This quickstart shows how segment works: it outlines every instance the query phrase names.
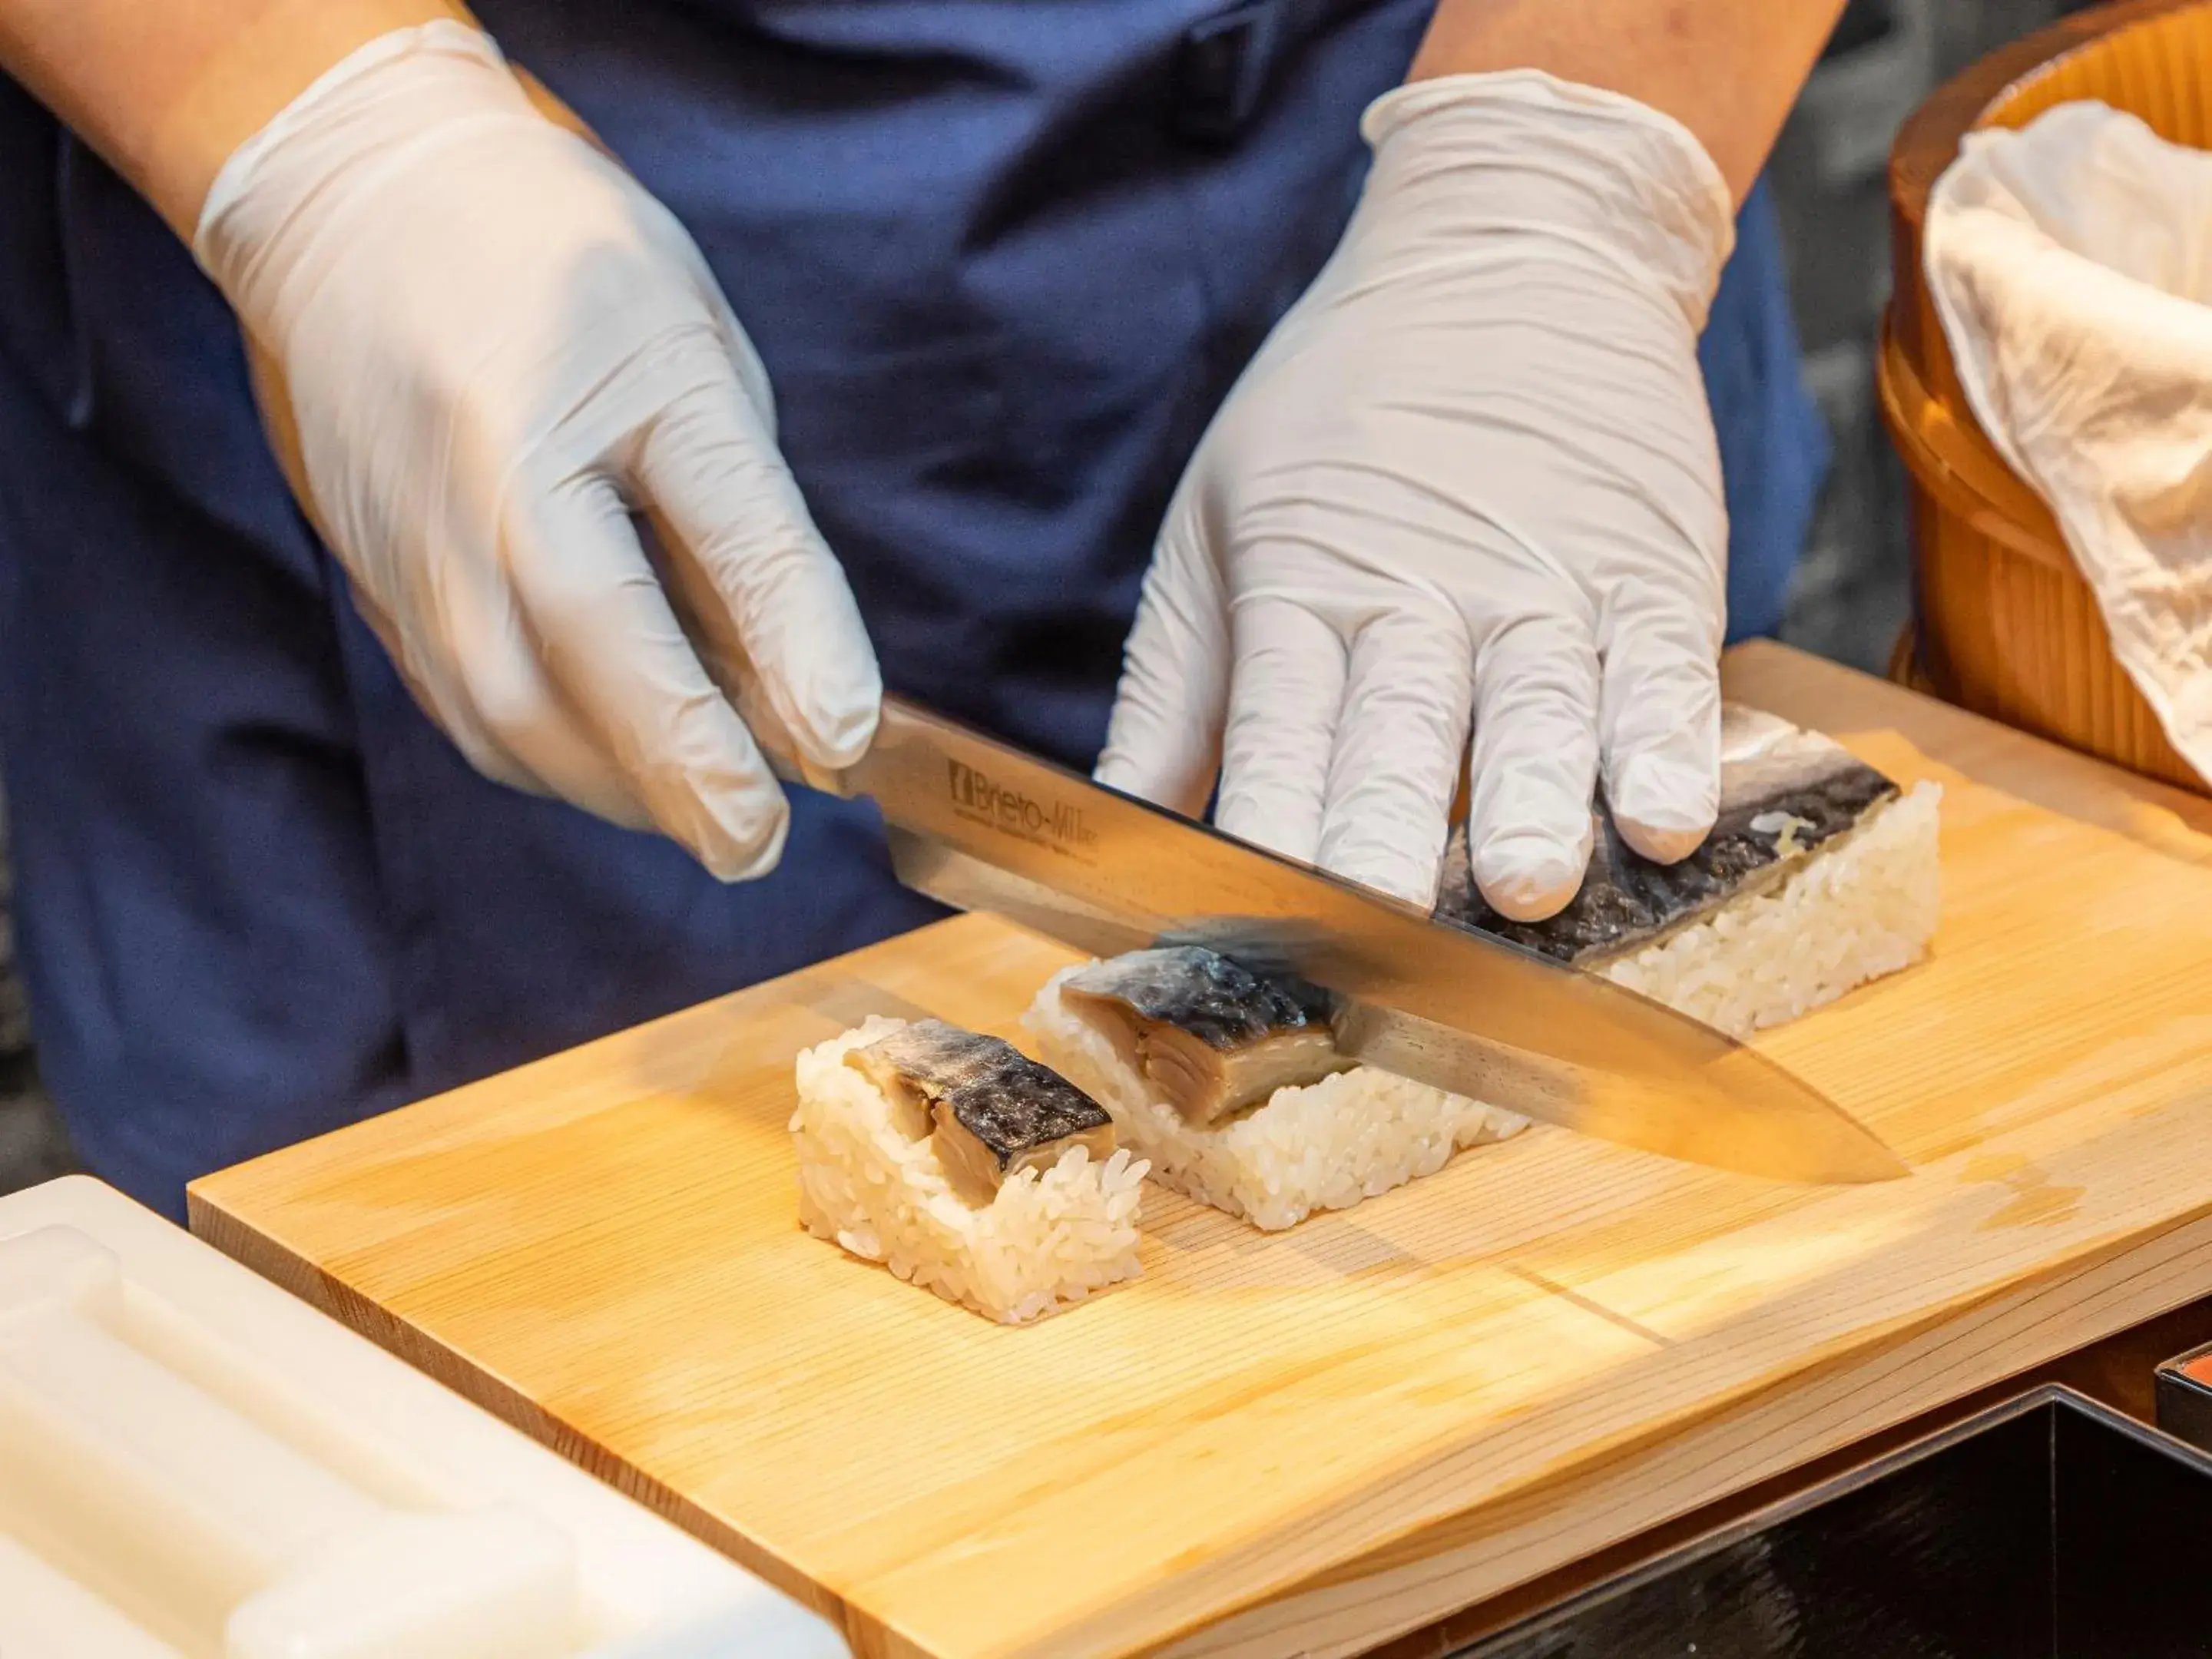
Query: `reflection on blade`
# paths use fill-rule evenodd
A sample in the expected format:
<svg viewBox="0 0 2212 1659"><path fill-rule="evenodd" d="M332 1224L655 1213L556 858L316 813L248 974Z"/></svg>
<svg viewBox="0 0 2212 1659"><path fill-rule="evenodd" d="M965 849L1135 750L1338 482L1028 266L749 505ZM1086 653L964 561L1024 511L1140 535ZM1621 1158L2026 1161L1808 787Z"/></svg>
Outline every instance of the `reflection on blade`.
<svg viewBox="0 0 2212 1659"><path fill-rule="evenodd" d="M1594 1079L1522 1051L1477 1042L1445 1026L1394 1010L1354 1001L1338 1016L1339 1045L1368 1064L1595 1137L1678 1159L1781 1181L1814 1183L1869 1182L1905 1176L1910 1170L1877 1136L1763 1055L1741 1047L1717 1066L1739 1069L1715 1086L1708 1076L1696 1075L1657 1085L1630 1075ZM1747 1097L1762 1103L1748 1110L1741 1103Z"/></svg>
<svg viewBox="0 0 2212 1659"><path fill-rule="evenodd" d="M890 823L885 828L895 872L903 885L957 909L991 913L1096 956L1109 957L1153 944L1153 934L1102 909L1088 906L1053 888L1024 878Z"/></svg>
<svg viewBox="0 0 2212 1659"><path fill-rule="evenodd" d="M1894 1177L1905 1169L1878 1139L1801 1079L1723 1035L1623 988L1502 942L1431 921L1424 913L1103 787L892 699L871 753L841 781L848 792L874 797L892 829L895 864L907 884L961 908L991 910L1101 956L1165 940L1200 942L1255 965L1291 970L1344 998L1343 1042L1359 1058L1418 1080L1614 1141L1710 1165L1790 1180L1852 1182Z"/></svg>

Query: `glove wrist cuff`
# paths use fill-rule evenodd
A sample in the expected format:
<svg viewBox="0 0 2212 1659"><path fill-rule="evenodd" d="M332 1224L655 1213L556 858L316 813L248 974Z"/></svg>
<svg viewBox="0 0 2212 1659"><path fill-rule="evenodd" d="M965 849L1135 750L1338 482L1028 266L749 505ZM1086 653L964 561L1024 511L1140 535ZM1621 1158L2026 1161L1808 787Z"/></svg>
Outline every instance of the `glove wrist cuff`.
<svg viewBox="0 0 2212 1659"><path fill-rule="evenodd" d="M1551 234L1606 258L1638 284L1659 288L1697 331L1701 329L1735 235L1732 196L1717 166L1696 137L1677 119L1624 94L1525 69L1444 76L1406 84L1376 100L1363 114L1360 131L1376 154L1367 197L1419 197L1425 212L1472 232Z"/></svg>
<svg viewBox="0 0 2212 1659"><path fill-rule="evenodd" d="M532 113L526 95L489 34L457 21L440 20L390 32L362 46L320 76L227 159L206 195L191 245L195 258L242 313L262 256L313 205L318 221L326 216L332 184L368 160L457 117Z"/></svg>

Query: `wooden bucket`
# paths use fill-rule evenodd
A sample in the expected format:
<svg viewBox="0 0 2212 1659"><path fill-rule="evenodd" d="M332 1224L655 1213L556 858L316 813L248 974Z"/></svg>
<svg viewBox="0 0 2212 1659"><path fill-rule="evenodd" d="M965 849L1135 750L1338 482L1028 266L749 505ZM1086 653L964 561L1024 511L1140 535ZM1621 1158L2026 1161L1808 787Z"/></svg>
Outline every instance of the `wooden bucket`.
<svg viewBox="0 0 2212 1659"><path fill-rule="evenodd" d="M1921 234L1929 190L1971 129L2021 126L2057 103L2094 98L2132 112L2171 141L2212 149L2212 3L2205 0L2124 0L2075 15L1988 57L1940 88L1899 131L1889 167L1894 277L1876 369L1881 411L1909 477L1915 554L1914 677L1945 700L2137 771L2210 795L2212 788L2168 744L2155 717L2117 660L2092 591L2079 572L2047 507L1999 455L1968 408L1923 274Z"/></svg>

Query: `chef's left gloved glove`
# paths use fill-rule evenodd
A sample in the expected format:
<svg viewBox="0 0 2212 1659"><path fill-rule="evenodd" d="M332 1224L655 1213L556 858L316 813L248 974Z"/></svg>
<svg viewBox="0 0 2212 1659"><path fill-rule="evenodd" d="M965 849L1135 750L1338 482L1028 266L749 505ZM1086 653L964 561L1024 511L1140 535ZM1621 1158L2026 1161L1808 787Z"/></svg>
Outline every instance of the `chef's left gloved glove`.
<svg viewBox="0 0 2212 1659"><path fill-rule="evenodd" d="M1555 912L1577 891L1590 851L1590 802L1600 778L1625 838L1646 856L1673 862L1703 840L1717 812L1726 523L1717 447L1695 346L1734 235L1730 196L1711 157L1680 124L1632 100L1529 70L1419 82L1379 99L1362 125L1375 158L1359 207L1329 264L1262 346L1207 432L1170 507L1146 581L1098 777L1186 812L1201 809L1219 768L1218 824L1229 832L1419 903L1431 902L1472 719L1471 863L1485 897L1504 915L1532 921Z"/></svg>
<svg viewBox="0 0 2212 1659"><path fill-rule="evenodd" d="M675 218L611 158L535 108L490 40L443 21L372 41L331 70L232 156L213 184L195 250L282 380L309 509L412 692L478 770L521 788L556 794L618 823L663 830L725 879L764 874L782 851L788 807L752 733L780 726L798 757L830 769L851 764L872 739L881 693L877 663L842 572L819 536L775 444L774 407L762 365L696 246ZM668 532L657 564L632 515L649 515Z"/></svg>

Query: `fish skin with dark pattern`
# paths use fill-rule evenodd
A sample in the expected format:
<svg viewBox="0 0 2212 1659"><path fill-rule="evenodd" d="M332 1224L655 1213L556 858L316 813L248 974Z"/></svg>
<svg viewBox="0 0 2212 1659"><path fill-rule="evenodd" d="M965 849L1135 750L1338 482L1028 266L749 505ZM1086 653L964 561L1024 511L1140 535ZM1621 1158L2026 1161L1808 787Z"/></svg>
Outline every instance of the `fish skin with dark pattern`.
<svg viewBox="0 0 2212 1659"><path fill-rule="evenodd" d="M911 1139L929 1133L949 1176L972 1198L985 1202L1008 1179L1027 1168L1048 1169L1069 1148L1082 1145L1099 1161L1115 1150L1111 1120L1103 1108L1073 1085L1000 1039L926 1018L848 1054L846 1062L868 1077L891 1103Z"/></svg>
<svg viewBox="0 0 2212 1659"><path fill-rule="evenodd" d="M1279 1087L1307 1085L1351 1064L1336 1050L1333 1023L1334 1000L1327 991L1291 975L1261 970L1199 945L1180 945L1135 951L1090 966L1066 981L1062 998L1121 1048L1124 1059L1194 1125L1210 1124L1267 1100Z"/></svg>
<svg viewBox="0 0 2212 1659"><path fill-rule="evenodd" d="M1777 885L1822 848L1855 830L1875 809L1899 794L1897 784L1831 740L1755 711L1729 705L1723 710L1721 803L1713 830L1694 852L1675 865L1662 865L1636 854L1622 839L1601 796L1593 812L1593 852L1588 873L1577 896L1556 915L1534 924L1510 921L1485 902L1472 879L1465 823L1454 827L1434 916L1575 966L1594 965L1626 954L1706 919L1733 901Z"/></svg>

